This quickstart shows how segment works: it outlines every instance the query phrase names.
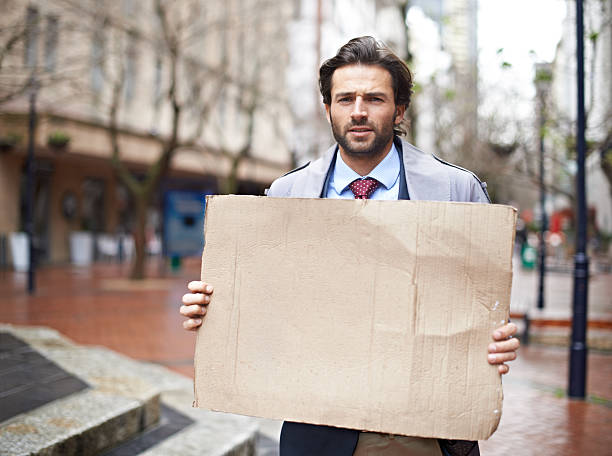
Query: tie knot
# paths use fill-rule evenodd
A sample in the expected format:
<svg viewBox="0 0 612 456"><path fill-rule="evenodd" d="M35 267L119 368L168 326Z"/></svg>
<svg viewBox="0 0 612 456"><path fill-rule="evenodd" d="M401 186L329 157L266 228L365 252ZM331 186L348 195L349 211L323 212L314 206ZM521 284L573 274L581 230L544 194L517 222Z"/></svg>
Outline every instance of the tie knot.
<svg viewBox="0 0 612 456"><path fill-rule="evenodd" d="M370 177L363 179L357 179L348 185L355 196L355 199L368 199L380 184L376 179Z"/></svg>

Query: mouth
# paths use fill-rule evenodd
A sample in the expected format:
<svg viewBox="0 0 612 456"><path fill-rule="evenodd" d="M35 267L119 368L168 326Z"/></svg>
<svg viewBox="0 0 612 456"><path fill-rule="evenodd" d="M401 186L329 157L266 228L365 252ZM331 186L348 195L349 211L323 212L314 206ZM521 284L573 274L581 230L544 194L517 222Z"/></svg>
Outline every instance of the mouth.
<svg viewBox="0 0 612 456"><path fill-rule="evenodd" d="M373 131L372 129L367 127L360 126L358 127L353 127L348 130L348 132L358 137L366 136Z"/></svg>

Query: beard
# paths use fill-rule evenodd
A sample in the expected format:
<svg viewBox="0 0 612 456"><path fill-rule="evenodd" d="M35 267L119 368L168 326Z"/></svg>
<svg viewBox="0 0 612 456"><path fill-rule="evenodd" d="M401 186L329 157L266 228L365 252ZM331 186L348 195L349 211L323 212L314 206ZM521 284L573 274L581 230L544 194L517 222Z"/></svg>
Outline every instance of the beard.
<svg viewBox="0 0 612 456"><path fill-rule="evenodd" d="M358 122L351 122L343 127L337 126L330 113L330 121L334 138L339 145L349 156L360 157L365 157L376 156L384 152L386 147L392 139L394 134L393 128L394 126L392 122L379 128L374 125L370 124L366 121ZM365 141L361 140L349 139L349 129L358 126L365 126L372 130L373 138Z"/></svg>

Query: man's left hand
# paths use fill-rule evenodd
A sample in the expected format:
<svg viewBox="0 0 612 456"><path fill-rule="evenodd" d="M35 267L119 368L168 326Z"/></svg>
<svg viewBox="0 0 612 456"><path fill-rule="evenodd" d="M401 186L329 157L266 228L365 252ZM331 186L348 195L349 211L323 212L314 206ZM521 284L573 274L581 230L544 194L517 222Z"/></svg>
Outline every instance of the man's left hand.
<svg viewBox="0 0 612 456"><path fill-rule="evenodd" d="M495 342L488 345L488 362L493 365L498 365L498 370L500 374L505 374L509 372L509 367L506 362L514 360L517 356L516 351L519 347L520 343L518 339L513 337L517 331L517 326L512 322L500 327L493 331L492 337Z"/></svg>

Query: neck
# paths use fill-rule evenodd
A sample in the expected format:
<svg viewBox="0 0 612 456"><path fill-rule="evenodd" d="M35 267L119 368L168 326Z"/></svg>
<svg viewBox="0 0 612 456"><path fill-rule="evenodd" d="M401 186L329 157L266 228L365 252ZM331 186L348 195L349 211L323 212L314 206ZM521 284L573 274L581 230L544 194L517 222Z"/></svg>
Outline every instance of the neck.
<svg viewBox="0 0 612 456"><path fill-rule="evenodd" d="M365 176L371 172L388 154L393 144L393 139L378 153L371 155L362 156L362 155L349 154L339 145L339 151L344 162L354 171L361 176Z"/></svg>

